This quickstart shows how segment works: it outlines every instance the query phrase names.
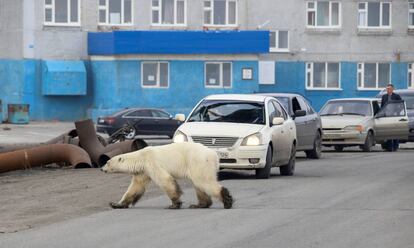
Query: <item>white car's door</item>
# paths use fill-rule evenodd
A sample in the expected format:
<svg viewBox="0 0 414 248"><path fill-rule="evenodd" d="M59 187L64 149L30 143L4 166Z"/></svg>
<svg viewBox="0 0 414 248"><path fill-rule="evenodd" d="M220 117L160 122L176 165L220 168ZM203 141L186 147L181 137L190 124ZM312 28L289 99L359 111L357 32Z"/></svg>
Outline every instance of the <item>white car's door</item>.
<svg viewBox="0 0 414 248"><path fill-rule="evenodd" d="M283 164L287 163L290 159L292 151L293 141L295 139L296 135L296 125L295 123L283 109L282 105L278 102L274 102L275 105L277 110L281 113L281 117L285 120L283 124L282 123L283 129L282 138L283 144L282 153L284 153L280 156L283 158Z"/></svg>
<svg viewBox="0 0 414 248"><path fill-rule="evenodd" d="M267 105L268 109L268 119L272 133L272 142L274 149L274 155L273 159L274 163L279 164L285 163L289 159L290 155L289 136L290 138L289 131L289 124L285 123L278 125L272 125L273 118L277 117L288 118L284 116L282 110L280 106L277 102L273 101L269 101Z"/></svg>
<svg viewBox="0 0 414 248"><path fill-rule="evenodd" d="M377 141L381 141L391 139L407 139L409 134L408 119L405 102L403 101L397 101L393 102L390 102L385 106L376 114L375 119L375 136Z"/></svg>

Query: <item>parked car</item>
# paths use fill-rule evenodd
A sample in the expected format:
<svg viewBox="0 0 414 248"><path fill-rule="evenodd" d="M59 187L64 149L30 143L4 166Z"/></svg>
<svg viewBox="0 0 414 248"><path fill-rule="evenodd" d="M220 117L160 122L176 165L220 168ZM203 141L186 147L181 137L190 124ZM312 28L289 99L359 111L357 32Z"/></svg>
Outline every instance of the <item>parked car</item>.
<svg viewBox="0 0 414 248"><path fill-rule="evenodd" d="M408 135L408 119L405 102L401 101L391 102L381 109L378 98L349 98L345 99L333 99L328 101L322 108L319 113L321 117L323 130L322 143L325 146L334 146L335 150L342 151L345 146L359 146L364 151L369 152L376 143L383 143L387 140L392 139L406 139Z"/></svg>
<svg viewBox="0 0 414 248"><path fill-rule="evenodd" d="M125 134L127 139L131 139L138 135L166 135L172 138L176 130L183 122L173 118L171 114L161 109L143 108L129 108L117 112L112 115L104 117L99 117L97 120L97 132L106 133L111 136L116 131L123 127L126 123L130 123L133 127L129 133Z"/></svg>
<svg viewBox="0 0 414 248"><path fill-rule="evenodd" d="M297 151L305 151L307 157L310 158L318 159L321 157L322 131L322 126L320 117L318 113L313 109L308 101L302 96L298 94L288 93L263 93L260 95L265 95L275 97L284 107L293 120L295 121L297 134Z"/></svg>
<svg viewBox="0 0 414 248"><path fill-rule="evenodd" d="M400 140L400 142L414 142L414 89L401 89L399 90L394 90L394 92L400 95L402 99L406 102L407 112L408 117L409 121L409 135L407 140ZM385 89L384 91L380 92L376 97L380 99L381 99L382 95L386 93Z"/></svg>
<svg viewBox="0 0 414 248"><path fill-rule="evenodd" d="M271 167L278 166L282 175L293 175L295 170L296 138L296 128L293 120L287 113L282 104L275 98L261 95L235 94L210 95L202 100L194 107L187 119L177 130L173 138L173 142L195 142L200 143L215 150L219 156L221 169L242 169L255 170L256 178L269 178Z"/></svg>

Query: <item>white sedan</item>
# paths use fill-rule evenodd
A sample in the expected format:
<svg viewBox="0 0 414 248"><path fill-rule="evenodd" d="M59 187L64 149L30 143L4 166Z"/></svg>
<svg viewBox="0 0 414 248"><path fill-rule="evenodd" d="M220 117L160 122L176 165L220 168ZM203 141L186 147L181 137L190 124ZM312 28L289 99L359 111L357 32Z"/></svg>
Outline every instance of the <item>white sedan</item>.
<svg viewBox="0 0 414 248"><path fill-rule="evenodd" d="M241 94L224 94L209 96L201 100L194 108L187 119L177 130L173 138L173 142L195 142L200 143L216 151L220 159L220 169L256 169L256 178L269 178L272 167L279 166L281 175L293 175L295 168L296 140L296 128L294 122L280 103L275 98L266 96Z"/></svg>

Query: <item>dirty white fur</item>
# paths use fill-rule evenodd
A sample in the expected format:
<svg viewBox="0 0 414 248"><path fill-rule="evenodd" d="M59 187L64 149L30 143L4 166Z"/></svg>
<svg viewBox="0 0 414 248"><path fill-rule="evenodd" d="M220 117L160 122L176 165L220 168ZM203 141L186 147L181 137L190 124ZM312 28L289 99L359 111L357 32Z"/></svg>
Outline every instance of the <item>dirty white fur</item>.
<svg viewBox="0 0 414 248"><path fill-rule="evenodd" d="M191 180L196 190L199 201L199 205L209 205L203 207L209 207L211 204L210 196L223 201L221 194L222 187L217 180L217 173L219 169L219 160L216 152L200 144L184 142L185 143L175 143L167 145L149 147L133 152L116 156L110 159L102 169L105 172L117 172L133 174L131 183L127 191L118 203L112 203L111 206L115 208L124 208L136 203L145 191L145 186L152 180L162 189L166 192L174 204L180 204L175 208L180 208L181 202L179 199L181 192L175 179L186 178Z"/></svg>

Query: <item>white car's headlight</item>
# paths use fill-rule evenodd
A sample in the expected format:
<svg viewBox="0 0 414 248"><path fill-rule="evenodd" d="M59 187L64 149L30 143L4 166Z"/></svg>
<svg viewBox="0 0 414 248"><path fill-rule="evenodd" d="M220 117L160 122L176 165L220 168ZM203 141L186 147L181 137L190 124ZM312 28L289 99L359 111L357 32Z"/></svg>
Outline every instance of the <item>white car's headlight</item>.
<svg viewBox="0 0 414 248"><path fill-rule="evenodd" d="M351 126L346 126L344 129L344 130L355 131L363 132L364 130L364 126L360 125L349 125Z"/></svg>
<svg viewBox="0 0 414 248"><path fill-rule="evenodd" d="M189 141L188 140L187 135L186 135L182 132L181 131L177 131L174 136L173 138L173 142L176 143L180 143Z"/></svg>
<svg viewBox="0 0 414 248"><path fill-rule="evenodd" d="M240 145L247 146L257 146L262 144L262 137L260 133L257 133L250 135L243 139L242 144Z"/></svg>

